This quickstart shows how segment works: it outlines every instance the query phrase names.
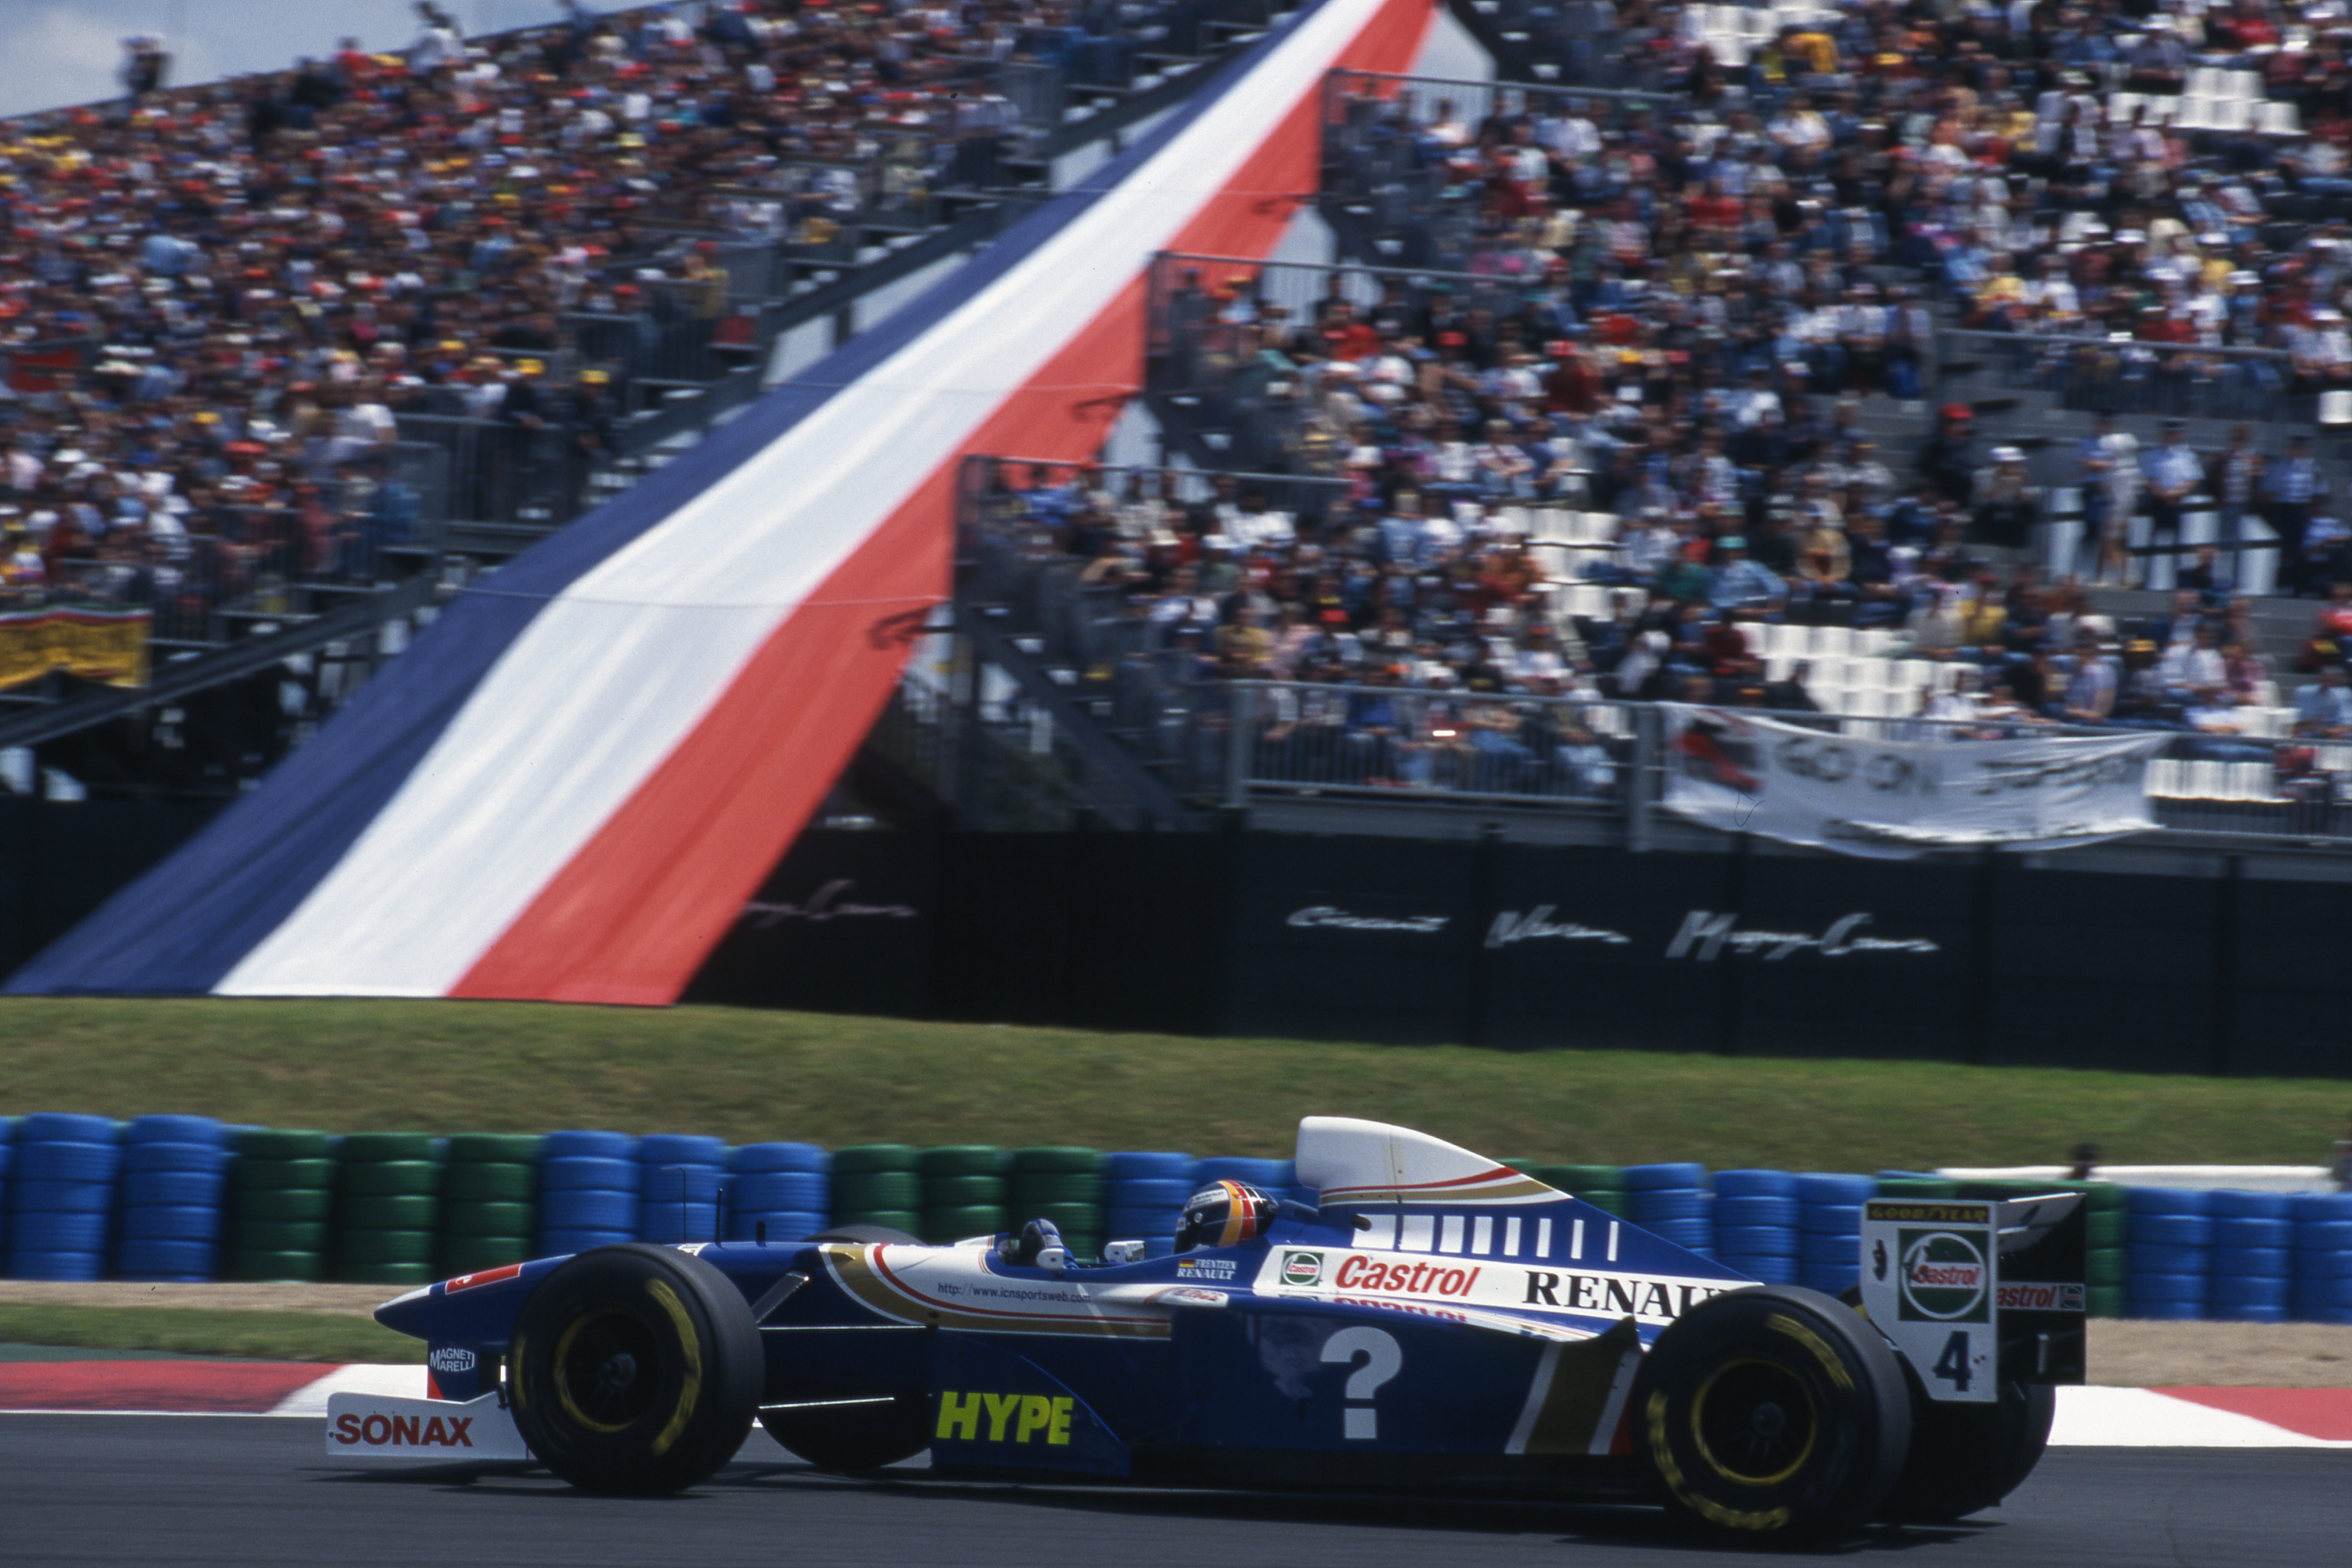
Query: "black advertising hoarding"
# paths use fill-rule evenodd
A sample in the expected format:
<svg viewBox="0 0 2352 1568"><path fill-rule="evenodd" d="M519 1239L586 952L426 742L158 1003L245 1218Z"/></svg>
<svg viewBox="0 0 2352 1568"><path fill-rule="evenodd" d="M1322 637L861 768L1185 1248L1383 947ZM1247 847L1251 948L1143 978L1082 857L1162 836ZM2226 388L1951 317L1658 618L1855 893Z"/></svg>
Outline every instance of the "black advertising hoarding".
<svg viewBox="0 0 2352 1568"><path fill-rule="evenodd" d="M697 974L683 1001L918 1017L934 1013L932 942L939 927L936 837L898 833L813 830L803 834L746 906Z"/></svg>
<svg viewBox="0 0 2352 1568"><path fill-rule="evenodd" d="M2220 879L2114 875L2024 868L1996 861L1993 879L1986 1060L1993 1065L2062 1066L2138 1071L2208 1072L2215 1068L2218 921L2225 883Z"/></svg>
<svg viewBox="0 0 2352 1568"><path fill-rule="evenodd" d="M1896 864L1759 848L1636 855L1616 848L1231 832L1223 834L810 834L786 857L697 978L689 1000L1095 1028L1515 1048L1619 1048L2175 1071L2352 1076L2341 1020L2352 1000L2352 971L2341 963L2341 885L2225 877L2156 877L2031 868L2006 855Z"/></svg>
<svg viewBox="0 0 2352 1568"><path fill-rule="evenodd" d="M1492 895L1479 925L1486 1001L1485 1043L1517 1048L1546 1048L1572 1045L1614 1048L1712 1051L1727 1042L1725 930L1716 921L1732 908L1739 868L1730 855L1632 856L1612 848L1522 847L1498 844L1481 847L1493 861ZM1676 937L1696 915L1699 938L1676 945Z"/></svg>
<svg viewBox="0 0 2352 1568"><path fill-rule="evenodd" d="M1455 843L1388 838L1245 835L1235 853L1229 987L1223 1022L1226 1032L1404 1043L1450 1043L1471 1039L1480 905L1475 890L1476 847Z"/></svg>

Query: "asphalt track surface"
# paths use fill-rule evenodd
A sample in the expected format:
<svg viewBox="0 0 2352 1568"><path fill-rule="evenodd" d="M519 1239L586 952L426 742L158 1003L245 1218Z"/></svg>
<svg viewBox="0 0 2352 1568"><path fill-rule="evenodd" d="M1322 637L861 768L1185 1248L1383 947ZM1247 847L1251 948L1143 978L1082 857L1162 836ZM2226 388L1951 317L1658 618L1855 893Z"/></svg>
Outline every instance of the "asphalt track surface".
<svg viewBox="0 0 2352 1568"><path fill-rule="evenodd" d="M1655 1510L1372 1498L845 1480L813 1473L756 1433L737 1463L707 1485L670 1500L609 1500L577 1495L542 1472L454 1478L338 1469L321 1453L320 1422L266 1417L0 1415L0 1562L11 1563L267 1563L414 1565L448 1561L509 1563L890 1564L894 1568L1025 1568L1036 1564L1194 1568L1205 1563L1310 1568L1539 1564L1601 1568L1814 1558L1726 1553L1691 1544ZM2133 1450L2055 1449L2008 1504L1956 1528L1881 1531L1841 1560L2036 1568L2304 1568L2347 1561L2352 1531L2352 1450Z"/></svg>

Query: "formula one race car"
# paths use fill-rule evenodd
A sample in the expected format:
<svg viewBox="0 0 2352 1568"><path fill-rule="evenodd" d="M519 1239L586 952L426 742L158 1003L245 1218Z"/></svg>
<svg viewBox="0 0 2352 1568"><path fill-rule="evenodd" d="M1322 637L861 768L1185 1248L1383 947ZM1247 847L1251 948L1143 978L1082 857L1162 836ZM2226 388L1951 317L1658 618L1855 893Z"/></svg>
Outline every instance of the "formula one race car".
<svg viewBox="0 0 2352 1568"><path fill-rule="evenodd" d="M1756 1282L1492 1161L1414 1131L1360 1121L1311 1117L1300 1126L1296 1171L1321 1199L1317 1208L1218 1183L1189 1204L1176 1255L1150 1259L1141 1243L1111 1244L1099 1265L1071 1258L1048 1224L945 1247L856 1228L789 1245L618 1246L469 1275L407 1293L378 1310L381 1322L428 1341L432 1399L335 1394L325 1445L338 1458L534 1459L586 1491L661 1493L696 1485L731 1459L755 1416L785 1449L826 1470L868 1471L929 1451L932 1477L1361 1489L1454 1489L1663 1502L1709 1532L1752 1541L1833 1539L1873 1519L1947 1521L1999 1502L2037 1463L2053 1415L2052 1384L2083 1380L2085 1221L2076 1194L2019 1202L1873 1201L1864 1213L1858 1300Z"/></svg>

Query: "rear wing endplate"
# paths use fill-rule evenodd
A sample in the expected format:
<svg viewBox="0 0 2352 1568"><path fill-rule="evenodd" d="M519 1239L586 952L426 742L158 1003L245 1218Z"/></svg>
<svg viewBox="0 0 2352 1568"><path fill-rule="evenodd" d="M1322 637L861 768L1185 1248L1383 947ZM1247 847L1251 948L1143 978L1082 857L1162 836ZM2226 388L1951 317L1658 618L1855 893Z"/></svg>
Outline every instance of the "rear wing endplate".
<svg viewBox="0 0 2352 1568"><path fill-rule="evenodd" d="M2001 1383L2079 1384L2084 1380L2087 1212L2081 1194L2057 1193L2021 1199L1875 1199L1866 1203L1861 1236L1861 1294L1869 1317L1912 1364L1929 1397L1942 1402L1995 1403Z"/></svg>

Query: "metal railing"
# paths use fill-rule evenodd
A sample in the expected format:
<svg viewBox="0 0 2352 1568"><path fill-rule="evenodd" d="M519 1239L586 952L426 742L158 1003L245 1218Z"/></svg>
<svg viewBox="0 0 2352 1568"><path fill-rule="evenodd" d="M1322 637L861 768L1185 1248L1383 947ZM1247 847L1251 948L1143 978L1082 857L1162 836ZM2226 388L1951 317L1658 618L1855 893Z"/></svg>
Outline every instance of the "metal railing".
<svg viewBox="0 0 2352 1568"><path fill-rule="evenodd" d="M378 592L383 580L404 574L392 558L396 551L437 554L446 519L438 509L444 454L429 447L404 442L380 445L347 477L310 486L291 502L225 508L230 530L224 535L208 518L194 532L147 535L133 544L61 561L44 596L48 603L145 606L152 610L152 637L163 642L220 646L236 639L238 622L320 614L331 604Z"/></svg>
<svg viewBox="0 0 2352 1568"><path fill-rule="evenodd" d="M1269 680L1204 681L1180 707L1192 722L1185 789L1241 807L1255 795L1469 801L1605 812L1627 826L1656 799L1661 734L1656 704L1374 684L1338 686ZM2037 737L2163 733L2167 744L2147 764L2147 791L2159 832L2196 832L2313 842L2352 843L2352 741L2192 732L2157 725L2085 726L2012 719L1884 719L1772 711L1774 721L1861 742L1975 742Z"/></svg>
<svg viewBox="0 0 2352 1568"><path fill-rule="evenodd" d="M2119 334L2102 336L1946 329L1937 332L1937 382L1943 396L1963 396L1979 388L1994 394L2028 390L2049 394L2064 408L2124 414L2271 422L2311 421L2320 389L2298 383L2290 352L2279 349L2186 345L2147 342Z"/></svg>

